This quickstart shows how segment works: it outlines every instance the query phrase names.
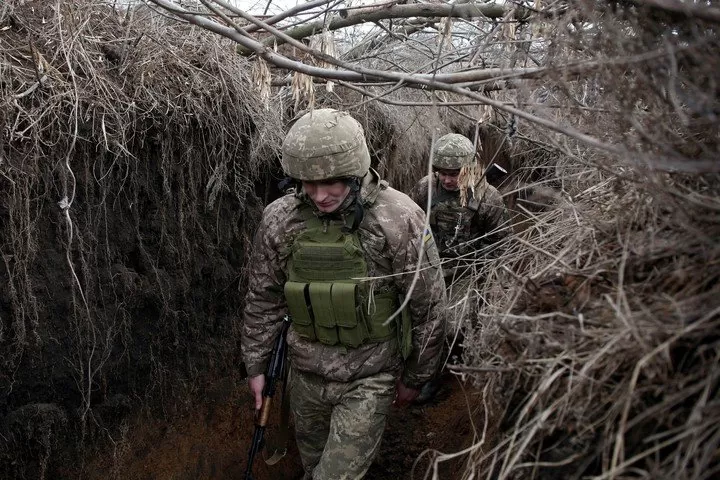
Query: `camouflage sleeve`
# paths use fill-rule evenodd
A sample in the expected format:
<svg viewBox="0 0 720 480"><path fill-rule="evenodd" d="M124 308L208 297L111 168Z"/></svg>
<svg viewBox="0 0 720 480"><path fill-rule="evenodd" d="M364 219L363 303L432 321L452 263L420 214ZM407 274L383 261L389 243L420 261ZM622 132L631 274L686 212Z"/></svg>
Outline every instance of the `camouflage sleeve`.
<svg viewBox="0 0 720 480"><path fill-rule="evenodd" d="M424 212L427 206L427 197L428 193L427 182L427 176L418 182L412 189L409 196Z"/></svg>
<svg viewBox="0 0 720 480"><path fill-rule="evenodd" d="M411 356L406 360L402 376L402 380L405 385L412 388L419 388L430 379L439 367L445 336L445 313L446 295L445 286L440 266L438 252L431 233L425 231L424 219L421 210L415 210L416 214L410 220L407 234L404 238L404 252L399 252L395 258L393 267L395 271L413 272L419 260L422 266L410 296L409 306L413 329L412 341L413 347ZM401 292L409 292L414 278L413 274L397 276L398 287ZM420 246L422 241L424 252L420 260Z"/></svg>
<svg viewBox="0 0 720 480"><path fill-rule="evenodd" d="M487 192L481 206L475 216L475 220L481 232L485 232L486 236L482 243L496 246L489 254L496 258L502 249L502 240L509 236L512 230L508 212L501 195L494 187L490 187Z"/></svg>
<svg viewBox="0 0 720 480"><path fill-rule="evenodd" d="M276 242L278 236L274 232L276 223L273 204L266 208L254 241L254 249L250 257L248 285L241 336L241 353L249 376L253 376L264 373L271 354L275 339L281 328L282 319L287 309L283 288L285 281L285 274L280 260L279 247Z"/></svg>

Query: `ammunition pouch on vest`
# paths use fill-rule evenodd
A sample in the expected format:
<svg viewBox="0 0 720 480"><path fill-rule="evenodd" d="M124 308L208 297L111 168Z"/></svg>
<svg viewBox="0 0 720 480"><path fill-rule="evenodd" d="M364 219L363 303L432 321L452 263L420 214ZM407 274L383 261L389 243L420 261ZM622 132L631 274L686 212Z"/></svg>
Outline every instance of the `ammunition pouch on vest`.
<svg viewBox="0 0 720 480"><path fill-rule="evenodd" d="M309 208L303 208L307 228L299 234L293 245L288 262L288 278L284 290L294 329L302 338L328 345L342 345L353 349L367 342L382 342L398 338L398 324L407 323L400 320L384 324L400 305L397 291L371 292L367 283L357 279L367 277L368 271L357 232L349 233L343 230L344 224L339 221L322 220L316 217ZM403 333L400 345L405 357L406 341L410 340L410 324Z"/></svg>

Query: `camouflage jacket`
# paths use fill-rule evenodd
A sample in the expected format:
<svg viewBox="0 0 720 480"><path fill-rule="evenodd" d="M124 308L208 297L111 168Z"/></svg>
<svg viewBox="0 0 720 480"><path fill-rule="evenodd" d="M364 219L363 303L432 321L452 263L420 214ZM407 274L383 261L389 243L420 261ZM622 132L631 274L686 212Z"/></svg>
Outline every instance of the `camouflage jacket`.
<svg viewBox="0 0 720 480"><path fill-rule="evenodd" d="M421 261L423 267L408 304L413 326L412 335L413 352L403 364L397 340L366 344L354 349L341 346L330 346L302 339L291 327L288 333L289 359L298 370L314 373L334 381L349 381L385 371L402 371L402 382L409 387L418 388L430 379L439 366L444 336L446 295L437 252L431 235L423 235L424 221L422 211L404 194L388 187L372 170L364 179L360 194L363 199L375 199L371 204L365 204L365 214L357 230L370 277L394 275L388 278L375 279L373 287L379 290L393 287L400 293L408 292L419 257L420 242L424 239L426 252ZM284 295L284 285L287 279L289 251L297 235L305 229L301 209L313 204L305 195L291 193L266 206L260 226L256 234L250 262L250 269L241 339L242 356L249 375L253 376L264 372L287 305Z"/></svg>
<svg viewBox="0 0 720 480"><path fill-rule="evenodd" d="M495 188L484 181L476 187L477 199L473 200L472 193L468 192L468 206L462 207L460 200L460 192L445 190L435 176L425 176L412 190L410 196L424 211L427 207L428 193L428 182L433 179L430 224L441 258L453 258L461 256L472 257L472 253L486 245L496 244L510 233L509 216L500 193Z"/></svg>

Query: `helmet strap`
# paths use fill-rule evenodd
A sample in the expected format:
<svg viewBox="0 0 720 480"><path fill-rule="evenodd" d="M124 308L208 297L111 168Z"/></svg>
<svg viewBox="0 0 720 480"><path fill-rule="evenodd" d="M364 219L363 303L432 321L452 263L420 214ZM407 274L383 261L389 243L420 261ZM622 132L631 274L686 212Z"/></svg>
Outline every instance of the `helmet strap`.
<svg viewBox="0 0 720 480"><path fill-rule="evenodd" d="M359 177L350 177L345 180L350 189L349 195L353 196L354 211L352 224L350 226L346 225L341 230L346 233L354 233L358 228L364 217L364 208L362 204L362 200L360 197L360 192L361 186Z"/></svg>

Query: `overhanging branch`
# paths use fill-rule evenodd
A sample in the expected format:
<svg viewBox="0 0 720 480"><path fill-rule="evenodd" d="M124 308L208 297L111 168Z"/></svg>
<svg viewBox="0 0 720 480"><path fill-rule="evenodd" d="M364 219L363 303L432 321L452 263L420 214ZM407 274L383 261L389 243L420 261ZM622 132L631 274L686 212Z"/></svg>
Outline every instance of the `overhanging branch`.
<svg viewBox="0 0 720 480"><path fill-rule="evenodd" d="M714 23L720 23L720 9L712 6L707 1L705 5L701 3L686 2L677 0L630 0L636 5L649 7L649 8L677 15L681 15L690 18L695 18Z"/></svg>
<svg viewBox="0 0 720 480"><path fill-rule="evenodd" d="M319 21L305 24L284 32L288 36L297 40L311 36L321 32L326 28L331 31L368 22L375 22L388 19L421 17L426 18L447 17L468 19L482 17L493 19L502 18L507 12L508 6L493 4L481 4L470 3L459 5L417 4L368 7L354 11L341 10L338 15L329 22ZM286 42L282 39L270 36L260 42L265 46L280 45ZM255 53L239 44L237 52L244 55Z"/></svg>
<svg viewBox="0 0 720 480"><path fill-rule="evenodd" d="M149 0L154 3L191 23L230 39L277 67L303 73L314 77L360 83L391 81L415 85L428 90L443 90L464 96L555 132L565 135L589 146L608 152L635 164L653 169L692 172L700 172L717 171L716 160L699 160L685 163L682 159L653 157L629 151L621 145L607 143L568 125L562 125L550 119L541 117L470 90L467 82L485 81L499 77L530 78L534 75L545 76L552 70L544 68L514 70L492 69L474 69L463 72L444 74L408 74L390 71L383 71L345 64L345 69L328 69L305 64L288 58L275 52L262 43L255 40L242 31L226 27L203 16L193 14L166 0ZM659 53L653 52L609 62L614 64L645 60ZM566 74L570 71L585 71L589 66L581 63L576 65L564 66L562 71ZM326 55L300 44L305 51L320 58ZM270 31L275 30L271 26L261 25ZM258 20L253 19L256 24L263 23ZM607 62L591 62L598 65ZM461 86L456 83L467 83ZM336 65L339 61L334 59Z"/></svg>

